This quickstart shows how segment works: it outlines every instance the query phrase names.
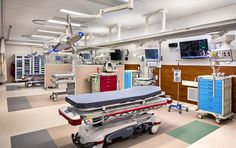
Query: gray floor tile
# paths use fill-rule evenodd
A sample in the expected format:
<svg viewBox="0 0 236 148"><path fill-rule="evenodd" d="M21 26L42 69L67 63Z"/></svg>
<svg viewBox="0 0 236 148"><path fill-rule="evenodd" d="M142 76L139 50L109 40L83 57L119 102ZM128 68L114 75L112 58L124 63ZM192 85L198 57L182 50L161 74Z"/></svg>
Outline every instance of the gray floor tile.
<svg viewBox="0 0 236 148"><path fill-rule="evenodd" d="M8 112L16 111L21 110L27 109L31 109L32 107L25 96L20 96L22 97L9 97L7 98Z"/></svg>
<svg viewBox="0 0 236 148"><path fill-rule="evenodd" d="M12 148L57 148L56 144L54 142L50 136L47 130L41 130L39 131L33 132L24 134L11 137L11 144Z"/></svg>
<svg viewBox="0 0 236 148"><path fill-rule="evenodd" d="M20 88L16 85L8 85L10 86L6 86L6 91L11 91L18 90Z"/></svg>

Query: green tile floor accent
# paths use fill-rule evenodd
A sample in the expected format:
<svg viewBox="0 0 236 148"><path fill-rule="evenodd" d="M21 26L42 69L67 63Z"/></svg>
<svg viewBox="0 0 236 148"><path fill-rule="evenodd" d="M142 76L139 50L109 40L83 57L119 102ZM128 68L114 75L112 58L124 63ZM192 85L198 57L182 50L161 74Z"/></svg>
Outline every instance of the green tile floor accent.
<svg viewBox="0 0 236 148"><path fill-rule="evenodd" d="M196 120L194 121L189 123L181 127L175 129L167 133L168 134L187 143L192 144L205 136L219 128L219 127L212 125Z"/></svg>

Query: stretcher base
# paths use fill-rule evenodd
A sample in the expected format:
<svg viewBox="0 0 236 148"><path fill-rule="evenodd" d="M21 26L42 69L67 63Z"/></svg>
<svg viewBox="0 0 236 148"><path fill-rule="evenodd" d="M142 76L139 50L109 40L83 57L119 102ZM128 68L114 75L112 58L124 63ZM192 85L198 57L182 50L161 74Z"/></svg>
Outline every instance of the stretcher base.
<svg viewBox="0 0 236 148"><path fill-rule="evenodd" d="M152 113L143 113L142 115L136 116L131 115L131 116L113 121L98 125L88 125L83 123L80 125L78 133L74 134L72 134L72 140L75 145L84 147L97 148L101 148L105 145L110 144L114 141L119 139L125 139L135 134L148 132L152 134L158 133L159 125L161 122L160 118L159 118Z"/></svg>

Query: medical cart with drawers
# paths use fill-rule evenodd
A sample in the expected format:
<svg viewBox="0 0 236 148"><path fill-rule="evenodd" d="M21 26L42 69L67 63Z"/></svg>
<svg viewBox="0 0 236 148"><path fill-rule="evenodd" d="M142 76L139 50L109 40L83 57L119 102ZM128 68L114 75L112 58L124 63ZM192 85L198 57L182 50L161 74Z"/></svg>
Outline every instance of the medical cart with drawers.
<svg viewBox="0 0 236 148"><path fill-rule="evenodd" d="M102 73L100 74L94 74L90 75L91 92L98 92L113 91L117 90L117 85L118 81L117 74L115 73Z"/></svg>
<svg viewBox="0 0 236 148"><path fill-rule="evenodd" d="M230 77L224 77L204 76L199 76L198 79L199 94L198 103L198 118L202 118L204 114L210 114L214 116L216 120L217 121L215 122L220 124L222 119L232 119L233 115L231 107L232 101L232 78Z"/></svg>

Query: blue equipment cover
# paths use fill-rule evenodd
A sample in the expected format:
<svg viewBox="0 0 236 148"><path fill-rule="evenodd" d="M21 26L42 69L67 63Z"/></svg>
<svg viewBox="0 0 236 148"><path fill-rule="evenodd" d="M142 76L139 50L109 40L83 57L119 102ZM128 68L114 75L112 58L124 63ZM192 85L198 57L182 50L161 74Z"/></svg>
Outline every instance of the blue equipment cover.
<svg viewBox="0 0 236 148"><path fill-rule="evenodd" d="M89 93L88 94L74 95L66 96L66 98L65 100L73 106L77 108L83 109L100 107L115 104L129 102L138 100L142 100L151 97L161 94L161 90L160 87L156 86L139 86L131 88L122 90L105 92Z"/></svg>

